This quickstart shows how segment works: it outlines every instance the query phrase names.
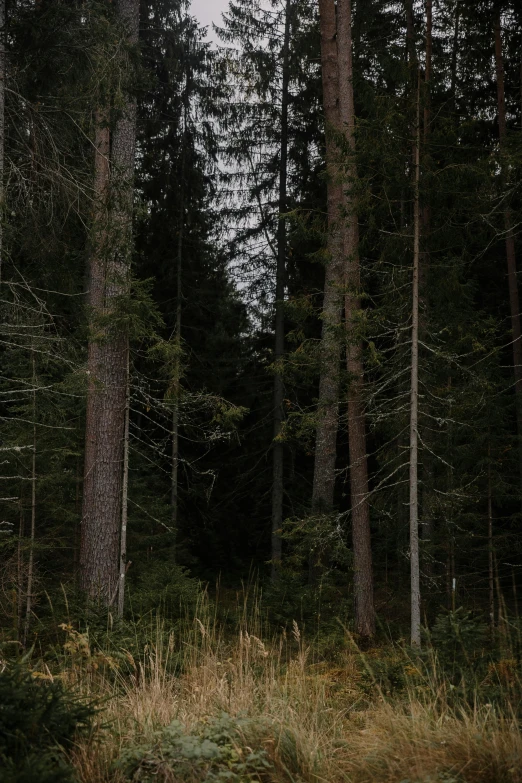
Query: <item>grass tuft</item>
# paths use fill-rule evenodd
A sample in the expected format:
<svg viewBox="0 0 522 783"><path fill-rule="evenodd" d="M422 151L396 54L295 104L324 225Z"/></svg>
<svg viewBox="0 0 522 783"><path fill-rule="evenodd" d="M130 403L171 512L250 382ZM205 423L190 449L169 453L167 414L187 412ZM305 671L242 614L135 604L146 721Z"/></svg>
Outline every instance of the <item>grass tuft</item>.
<svg viewBox="0 0 522 783"><path fill-rule="evenodd" d="M521 692L517 660L510 659L508 677L500 666L495 703L486 702L475 692L447 679L434 654L419 659L395 648L361 652L347 635L342 662L337 654L335 666L317 658L296 622L290 632L267 640L254 620L250 627L243 615L233 639L225 636L211 613L203 613L176 633L168 633L158 622L153 643L147 644L139 661L128 652L90 654L83 661L99 657L100 665L78 665L70 661L61 675L83 689L85 694L102 700L106 708L90 738L80 740L72 756L80 783L123 783L127 781L166 783L208 783L212 781L288 783L522 783L522 737L517 713ZM380 673L387 660L392 660L392 679L403 684L391 691Z"/></svg>

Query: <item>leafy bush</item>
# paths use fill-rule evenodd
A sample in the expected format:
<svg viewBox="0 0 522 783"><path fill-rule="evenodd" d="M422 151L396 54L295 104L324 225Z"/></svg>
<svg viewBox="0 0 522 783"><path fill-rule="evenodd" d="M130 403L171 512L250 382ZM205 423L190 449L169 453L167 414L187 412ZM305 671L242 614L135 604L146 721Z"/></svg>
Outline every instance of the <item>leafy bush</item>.
<svg viewBox="0 0 522 783"><path fill-rule="evenodd" d="M64 752L72 743L77 734L88 731L95 710L92 705L86 705L67 692L61 683L39 678L22 665L17 665L0 673L0 783L66 783L73 780L72 769L67 762Z"/></svg>
<svg viewBox="0 0 522 783"><path fill-rule="evenodd" d="M273 768L265 750L243 749L240 745L242 730L248 727L249 720L233 719L224 713L221 717L200 725L195 733L187 734L178 720L156 735L154 744L126 750L117 765L127 779L135 783L206 783L225 781L229 783L248 783L248 781L263 780Z"/></svg>

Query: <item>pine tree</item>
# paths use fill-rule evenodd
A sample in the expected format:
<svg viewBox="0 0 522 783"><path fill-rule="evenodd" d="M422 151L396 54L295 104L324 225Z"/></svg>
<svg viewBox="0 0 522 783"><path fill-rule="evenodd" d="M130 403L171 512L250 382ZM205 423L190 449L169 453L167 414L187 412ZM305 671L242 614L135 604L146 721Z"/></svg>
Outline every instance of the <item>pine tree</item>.
<svg viewBox="0 0 522 783"><path fill-rule="evenodd" d="M334 498L340 383L340 352L341 302L343 283L343 257L342 234L340 225L343 193L338 173L339 160L338 135L341 129L338 105L339 87L336 18L335 3L331 0L320 0L321 53L324 117L326 126L327 202L328 226L328 240L322 313L323 320L321 353L322 361L318 405L312 504L314 511L328 513L333 510Z"/></svg>
<svg viewBox="0 0 522 783"><path fill-rule="evenodd" d="M107 129L101 128L103 140L96 147L96 175L97 197L107 212L108 223L104 231L98 223L95 228L97 250L92 253L90 282L91 290L89 303L95 319L105 318L105 325L102 339L91 334L88 370L90 379L86 425L86 456L82 522L81 585L91 598L99 597L108 605L114 600L118 585L123 451L126 404L128 335L122 324L111 324L117 303L129 294L129 280L132 234L133 183L136 127L136 99L129 93L121 97L122 105L111 133L110 158L107 143ZM137 0L118 0L117 17L125 36L124 46L136 46L138 39L139 6ZM98 123L105 123L106 110L102 110L98 117Z"/></svg>
<svg viewBox="0 0 522 783"><path fill-rule="evenodd" d="M337 11L337 34L339 81L339 102L340 118L346 139L346 154L348 158L344 196L345 224L343 228L343 249L345 261L345 298L346 356L348 376L348 429L350 464L351 509L354 569L355 623L356 632L367 639L375 633L375 623L373 599L373 584L366 430L363 390L363 373L362 346L359 330L362 315L360 294L359 229L356 208L350 191L354 188L357 178L355 151L355 110L353 90L352 35L352 13L351 0L340 0Z"/></svg>

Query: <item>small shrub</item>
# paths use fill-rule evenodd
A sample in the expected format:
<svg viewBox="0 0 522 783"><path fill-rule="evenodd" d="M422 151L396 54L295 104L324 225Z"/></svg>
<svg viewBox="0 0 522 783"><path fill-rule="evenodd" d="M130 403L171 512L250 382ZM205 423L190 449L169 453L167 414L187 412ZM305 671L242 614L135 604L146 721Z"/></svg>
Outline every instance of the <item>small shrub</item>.
<svg viewBox="0 0 522 783"><path fill-rule="evenodd" d="M190 572L186 569L171 562L166 562L159 561L153 565L147 562L146 568L138 569L130 581L132 597L132 604L134 611L143 616L151 612L155 613L159 610L164 620L177 619L193 613L202 596L203 588L199 580L190 576Z"/></svg>
<svg viewBox="0 0 522 783"><path fill-rule="evenodd" d="M487 627L481 619L461 607L454 611L446 612L438 616L431 632L431 641L437 653L438 659L444 670L445 674L453 679L478 673L479 669L486 669L491 656L486 652L485 645L487 637Z"/></svg>
<svg viewBox="0 0 522 783"><path fill-rule="evenodd" d="M363 691L369 694L377 687L383 693L388 696L400 693L405 690L411 678L410 663L409 659L399 651L398 653L390 653L380 652L378 657L370 656L365 656L364 660L365 664L361 673L360 686Z"/></svg>
<svg viewBox="0 0 522 783"><path fill-rule="evenodd" d="M116 766L124 773L126 779L136 783L209 783L224 781L231 783L244 783L262 780L273 767L265 750L243 749L240 745L241 732L249 722L239 719L234 720L225 713L221 717L202 724L191 734L186 733L180 722L176 721L162 731L157 733L154 745L126 750Z"/></svg>
<svg viewBox="0 0 522 783"><path fill-rule="evenodd" d="M64 751L70 748L76 735L88 730L95 711L93 707L78 700L67 692L61 683L39 678L21 664L0 673L0 783L65 783L73 779L71 766L67 762Z"/></svg>

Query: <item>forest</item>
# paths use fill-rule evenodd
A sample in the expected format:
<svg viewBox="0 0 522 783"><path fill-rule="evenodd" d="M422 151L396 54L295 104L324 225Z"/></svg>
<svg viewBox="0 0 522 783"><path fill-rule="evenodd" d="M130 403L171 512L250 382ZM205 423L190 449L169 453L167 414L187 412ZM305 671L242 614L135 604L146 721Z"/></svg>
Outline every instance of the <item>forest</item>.
<svg viewBox="0 0 522 783"><path fill-rule="evenodd" d="M522 532L522 334L517 262L522 266L522 6L518 0L231 0L210 38L185 0L0 0L0 783L522 783Z"/></svg>

